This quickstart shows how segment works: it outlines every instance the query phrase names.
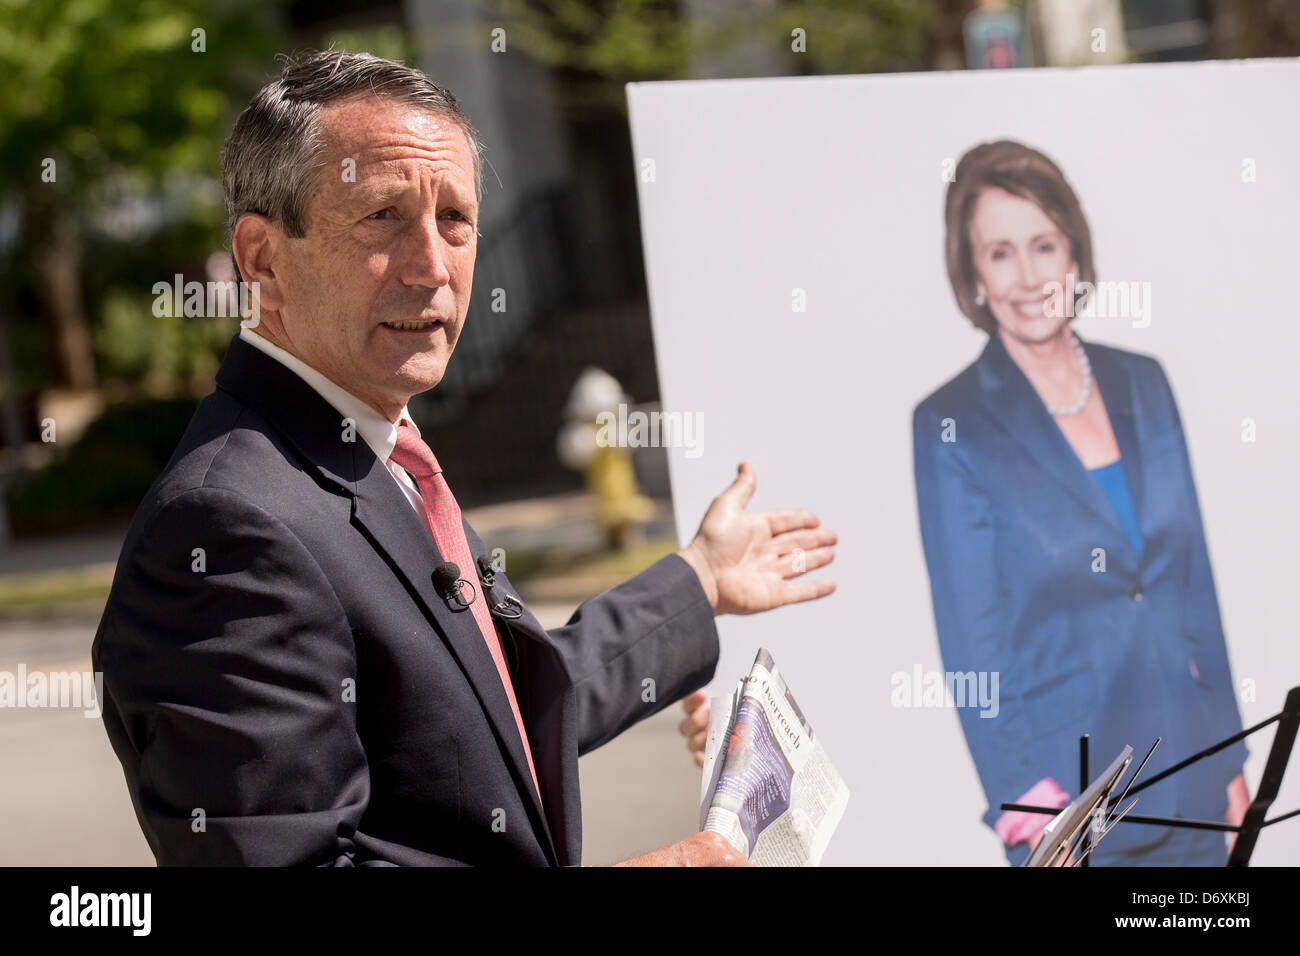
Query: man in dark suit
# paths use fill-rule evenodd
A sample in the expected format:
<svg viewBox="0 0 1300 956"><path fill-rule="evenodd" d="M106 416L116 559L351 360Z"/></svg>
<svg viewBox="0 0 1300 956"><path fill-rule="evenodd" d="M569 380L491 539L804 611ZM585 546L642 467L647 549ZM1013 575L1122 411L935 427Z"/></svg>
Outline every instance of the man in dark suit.
<svg viewBox="0 0 1300 956"><path fill-rule="evenodd" d="M481 177L477 136L451 95L414 70L366 55L327 52L293 58L242 114L222 155L234 258L243 280L259 290L257 317L233 340L210 394L134 518L93 648L94 668L104 673L104 720L145 835L160 864L432 865L439 864L575 865L581 853L578 757L711 680L718 654L715 614L749 613L831 593L831 581L790 580L831 560L835 538L806 511L748 513L755 478L747 465L711 506L694 541L624 584L581 606L566 626L546 632L526 610L502 603L515 591L504 573L476 567L487 548L462 517L434 455L408 417L407 400L439 383L466 316L475 254ZM719 838L701 834L629 863L731 864L745 861Z"/></svg>

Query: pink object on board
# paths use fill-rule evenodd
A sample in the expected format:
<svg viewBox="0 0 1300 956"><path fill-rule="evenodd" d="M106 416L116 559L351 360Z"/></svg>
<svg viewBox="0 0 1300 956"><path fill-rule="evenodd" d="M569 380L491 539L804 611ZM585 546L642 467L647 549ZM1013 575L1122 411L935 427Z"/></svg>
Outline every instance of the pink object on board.
<svg viewBox="0 0 1300 956"><path fill-rule="evenodd" d="M1029 840L1053 819L1050 815L1020 811L1007 811L1000 816L994 825L994 829L1006 847L1010 847L1020 842ZM1060 808L1069 802L1069 795L1058 787L1052 778L1043 778L1014 802L1021 804Z"/></svg>

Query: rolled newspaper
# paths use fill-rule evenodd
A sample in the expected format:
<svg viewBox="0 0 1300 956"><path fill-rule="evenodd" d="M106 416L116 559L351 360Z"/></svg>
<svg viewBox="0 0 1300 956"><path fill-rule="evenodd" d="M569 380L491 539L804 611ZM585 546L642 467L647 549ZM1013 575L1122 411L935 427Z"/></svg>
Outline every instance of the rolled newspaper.
<svg viewBox="0 0 1300 956"><path fill-rule="evenodd" d="M817 739L767 650L761 648L748 675L740 681L734 693L712 699L702 778L700 830L717 832L725 837L756 866L817 866L847 806L849 790Z"/></svg>

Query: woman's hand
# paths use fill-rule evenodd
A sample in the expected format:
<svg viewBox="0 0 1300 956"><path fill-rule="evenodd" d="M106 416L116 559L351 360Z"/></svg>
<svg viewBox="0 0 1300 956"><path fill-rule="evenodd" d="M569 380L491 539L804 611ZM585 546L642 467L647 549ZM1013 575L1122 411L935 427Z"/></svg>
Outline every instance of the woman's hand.
<svg viewBox="0 0 1300 956"><path fill-rule="evenodd" d="M1233 826L1240 826L1251 803L1251 799L1246 788L1243 773L1238 773L1227 786L1228 805L1224 821ZM1238 833L1229 833L1228 850L1229 856L1235 846Z"/></svg>

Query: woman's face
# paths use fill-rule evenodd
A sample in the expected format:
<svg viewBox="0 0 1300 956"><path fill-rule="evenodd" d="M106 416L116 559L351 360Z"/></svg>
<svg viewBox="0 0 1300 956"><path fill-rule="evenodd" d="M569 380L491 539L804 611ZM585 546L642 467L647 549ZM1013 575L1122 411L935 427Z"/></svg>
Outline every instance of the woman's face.
<svg viewBox="0 0 1300 956"><path fill-rule="evenodd" d="M1058 334L1069 319L1065 313L1068 272L1079 279L1068 238L1035 202L1012 194L993 186L982 191L975 203L969 227L972 253L978 287L1001 330L1027 342L1045 341ZM1048 283L1058 283L1061 291L1053 298Z"/></svg>

